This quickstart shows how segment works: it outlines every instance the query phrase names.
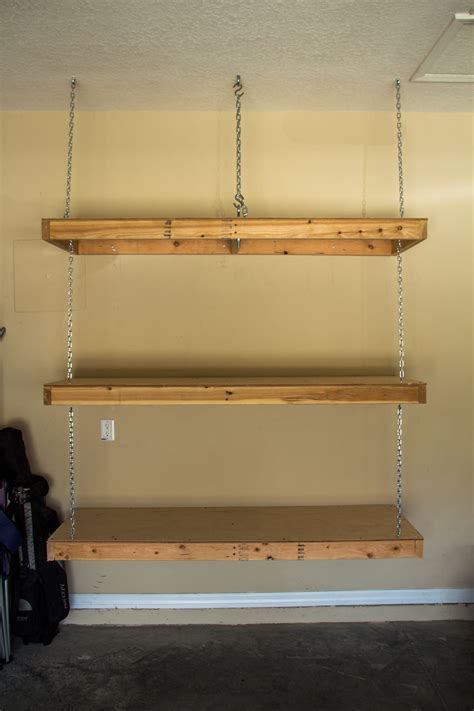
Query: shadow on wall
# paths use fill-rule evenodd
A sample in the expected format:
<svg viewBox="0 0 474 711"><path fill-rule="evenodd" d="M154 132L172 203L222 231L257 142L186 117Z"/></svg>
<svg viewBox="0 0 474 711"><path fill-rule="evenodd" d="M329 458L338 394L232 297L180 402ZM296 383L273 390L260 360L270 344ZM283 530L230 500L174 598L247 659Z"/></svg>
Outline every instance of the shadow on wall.
<svg viewBox="0 0 474 711"><path fill-rule="evenodd" d="M173 359L159 362L158 358L140 356L134 359L127 358L127 363L116 362L111 366L108 358L101 361L100 354L92 359L82 359L76 368L75 377L84 377L215 377L235 376L268 377L302 376L319 377L386 376L398 376L398 364L391 361L368 359L354 361L351 365L324 358L324 366L316 361L310 364L306 359L288 369L277 360L273 363L266 360L260 364L253 357L246 362L241 357L238 363L230 363L226 366L222 366L222 359L216 366L210 365L211 358L200 360L194 357L192 366L187 363L180 364L179 359L182 354ZM328 367L328 362L334 363Z"/></svg>

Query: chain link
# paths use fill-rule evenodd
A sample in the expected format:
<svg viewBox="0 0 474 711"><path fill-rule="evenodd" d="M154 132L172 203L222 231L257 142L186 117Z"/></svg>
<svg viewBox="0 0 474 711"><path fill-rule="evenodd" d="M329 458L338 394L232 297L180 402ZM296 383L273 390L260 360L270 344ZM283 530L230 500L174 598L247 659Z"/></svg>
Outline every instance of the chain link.
<svg viewBox="0 0 474 711"><path fill-rule="evenodd" d="M402 457L403 417L403 412L402 405L398 403L397 410L397 422L396 426L397 432L396 457L396 507L397 511L396 516L396 529L397 537L400 537L401 533L402 505L402 468L403 462Z"/></svg>
<svg viewBox="0 0 474 711"><path fill-rule="evenodd" d="M69 114L68 137L67 162L66 181L66 200L65 205L64 218L68 219L70 216L71 188L72 174L73 139L75 112L75 98L76 78L72 77L70 84L70 101Z"/></svg>
<svg viewBox="0 0 474 711"><path fill-rule="evenodd" d="M237 75L235 84L233 85L236 102L236 191L234 201L234 206L237 212L237 217L247 217L248 211L241 189L241 99L244 94L240 76ZM237 251L240 247L240 239L236 239Z"/></svg>
<svg viewBox="0 0 474 711"><path fill-rule="evenodd" d="M398 308L398 325L399 347L399 373L400 381L403 381L405 374L404 330L403 278L403 270L401 250L401 240L397 240L397 286ZM397 134L398 167L399 189L399 214L402 219L405 213L404 200L403 150L402 120L401 109L401 98L400 81L398 78L395 83L396 91L396 112Z"/></svg>
<svg viewBox="0 0 474 711"><path fill-rule="evenodd" d="M404 338L404 304L403 281L403 270L401 250L400 239L397 245L397 287L398 309L398 327L399 349L399 376L400 382L403 382L405 375L405 361Z"/></svg>
<svg viewBox="0 0 474 711"><path fill-rule="evenodd" d="M71 383L73 374L73 286L74 264L74 248L73 241L70 239L68 246L67 275L67 354L66 363L67 379L69 383Z"/></svg>
<svg viewBox="0 0 474 711"><path fill-rule="evenodd" d="M399 207L400 217L403 218L405 210L404 207L404 187L403 164L403 146L402 125L401 102L401 88L400 79L396 79L395 85L396 89L396 111L397 133L398 166L399 188Z"/></svg>
<svg viewBox="0 0 474 711"><path fill-rule="evenodd" d="M72 382L73 372L73 280L74 258L74 245L71 239L68 244L67 285L67 352L66 367L68 384ZM68 455L69 477L69 502L70 538L73 539L75 535L75 442L74 409L69 406L68 417ZM66 197L64 218L69 219L70 213L72 173L73 141L75 110L75 96L76 80L74 76L71 81L68 135L66 183Z"/></svg>
<svg viewBox="0 0 474 711"><path fill-rule="evenodd" d="M398 404L397 409L396 432L396 530L397 536L401 537L402 503L403 441L403 405ZM402 383L405 376L404 316L403 269L401 249L401 240L397 240L397 284L398 318L399 364L399 378ZM400 78L395 80L396 98L396 116L397 138L399 191L399 208L400 218L404 217L405 210L404 201L403 149Z"/></svg>
<svg viewBox="0 0 474 711"><path fill-rule="evenodd" d="M75 455L75 440L74 417L74 411L73 407L69 407L68 414L68 438L69 452L68 456L69 470L69 507L70 529L70 538L74 540L75 534Z"/></svg>

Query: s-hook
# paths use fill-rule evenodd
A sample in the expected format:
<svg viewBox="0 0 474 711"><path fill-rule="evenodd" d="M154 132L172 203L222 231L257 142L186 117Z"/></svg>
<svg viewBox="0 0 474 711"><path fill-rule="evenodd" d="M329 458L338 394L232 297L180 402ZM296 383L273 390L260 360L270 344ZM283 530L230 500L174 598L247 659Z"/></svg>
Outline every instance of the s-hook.
<svg viewBox="0 0 474 711"><path fill-rule="evenodd" d="M237 75L236 80L233 86L235 98L236 112L236 191L233 203L237 213L237 217L247 217L248 211L241 189L241 100L244 93L240 75ZM237 238L234 243L235 247L232 253L237 253L240 248L240 238Z"/></svg>

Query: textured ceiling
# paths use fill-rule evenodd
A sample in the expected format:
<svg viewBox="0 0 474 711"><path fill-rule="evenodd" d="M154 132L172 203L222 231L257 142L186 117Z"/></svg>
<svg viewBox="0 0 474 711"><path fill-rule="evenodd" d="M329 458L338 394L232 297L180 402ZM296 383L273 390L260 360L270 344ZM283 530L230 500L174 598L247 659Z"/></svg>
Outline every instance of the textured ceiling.
<svg viewBox="0 0 474 711"><path fill-rule="evenodd" d="M404 109L421 111L446 110L470 111L473 107L473 85L464 84L430 84L408 83L409 79L455 13L469 10L460 0L1 0L2 26L2 106L8 109L65 109L70 75L75 74L78 80L78 106L82 109L110 110L165 109L223 110L232 108L231 84L236 73L241 73L246 92L245 109L278 110L391 110L393 106L393 78L399 75L403 83Z"/></svg>

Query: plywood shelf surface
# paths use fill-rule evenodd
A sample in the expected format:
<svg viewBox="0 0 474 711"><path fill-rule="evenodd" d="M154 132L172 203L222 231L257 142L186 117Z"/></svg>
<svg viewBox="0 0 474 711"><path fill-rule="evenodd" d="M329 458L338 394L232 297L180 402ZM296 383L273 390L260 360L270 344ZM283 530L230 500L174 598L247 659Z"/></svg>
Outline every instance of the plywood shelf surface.
<svg viewBox="0 0 474 711"><path fill-rule="evenodd" d="M74 540L70 540L68 523L64 523L48 540L48 557L52 560L294 560L392 558L421 557L423 548L422 535L403 517L401 537L396 536L396 507L391 505L356 505L350 506L194 508L84 508L76 511L76 530Z"/></svg>
<svg viewBox="0 0 474 711"><path fill-rule="evenodd" d="M426 403L426 384L418 381L406 381L402 383L395 377L352 377L338 378L316 377L194 378L76 378L70 383L66 380L44 385L44 402L48 405L128 405L255 404L340 404L363 403L369 404L398 403Z"/></svg>
<svg viewBox="0 0 474 711"><path fill-rule="evenodd" d="M427 237L427 220L422 218L216 218L163 219L144 218L123 219L42 219L42 239L67 250L69 241L73 241L75 252L79 254L181 254L185 255L228 254L235 252L236 239L240 240L239 255L303 255L388 256L396 254L398 240L405 251Z"/></svg>

